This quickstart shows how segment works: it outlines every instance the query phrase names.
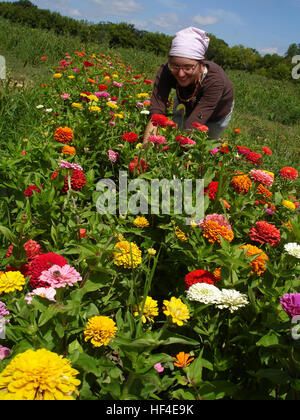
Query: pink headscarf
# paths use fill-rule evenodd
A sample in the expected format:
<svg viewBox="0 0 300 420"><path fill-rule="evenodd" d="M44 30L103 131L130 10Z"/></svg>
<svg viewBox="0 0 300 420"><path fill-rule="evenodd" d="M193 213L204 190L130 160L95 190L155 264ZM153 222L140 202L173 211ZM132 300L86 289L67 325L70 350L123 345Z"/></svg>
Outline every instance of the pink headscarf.
<svg viewBox="0 0 300 420"><path fill-rule="evenodd" d="M206 31L193 27L189 27L176 33L172 41L171 48L168 56L174 56L183 57L191 59L200 60L204 58L207 49L209 44L210 39L206 35Z"/></svg>

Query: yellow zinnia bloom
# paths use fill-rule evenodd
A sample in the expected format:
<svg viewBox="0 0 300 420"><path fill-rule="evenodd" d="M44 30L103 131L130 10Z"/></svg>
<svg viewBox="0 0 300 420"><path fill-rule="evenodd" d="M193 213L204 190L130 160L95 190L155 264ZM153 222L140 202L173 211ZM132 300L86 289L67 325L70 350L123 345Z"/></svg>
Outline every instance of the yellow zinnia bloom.
<svg viewBox="0 0 300 420"><path fill-rule="evenodd" d="M141 227L141 228L150 226L148 221L145 217L139 216L133 221L133 224L137 227Z"/></svg>
<svg viewBox="0 0 300 420"><path fill-rule="evenodd" d="M73 75L69 75L68 78L70 79L74 79L76 77Z"/></svg>
<svg viewBox="0 0 300 420"><path fill-rule="evenodd" d="M106 316L94 316L88 320L88 323L84 332L85 338L85 342L90 340L92 344L96 347L100 347L104 345L108 345L111 339L115 336L115 332L118 330L114 321Z"/></svg>
<svg viewBox="0 0 300 420"><path fill-rule="evenodd" d="M107 104L106 105L113 109L118 109L118 105L113 102L109 101L105 103Z"/></svg>
<svg viewBox="0 0 300 420"><path fill-rule="evenodd" d="M151 297L147 296L145 302L143 310L142 321L144 324L148 321L152 323L154 322L154 317L159 315L158 314L158 309L157 300L152 299ZM142 302L140 302L138 309L136 305L134 307L134 316L138 316L140 314L142 307Z"/></svg>
<svg viewBox="0 0 300 420"><path fill-rule="evenodd" d="M187 321L190 317L188 307L182 302L180 298L171 297L170 301L166 300L163 301L164 306L163 311L166 316L171 318L173 323L175 323L179 326L183 326L183 322Z"/></svg>
<svg viewBox="0 0 300 420"><path fill-rule="evenodd" d="M148 255L152 256L156 255L156 251L157 252L154 248L148 248L147 251Z"/></svg>
<svg viewBox="0 0 300 420"><path fill-rule="evenodd" d="M178 239L182 242L188 241L188 238L183 231L180 230L178 226L176 226L175 229L175 234Z"/></svg>
<svg viewBox="0 0 300 420"><path fill-rule="evenodd" d="M291 210L295 210L296 208L295 204L292 202L288 200L283 200L282 203L283 206Z"/></svg>
<svg viewBox="0 0 300 420"><path fill-rule="evenodd" d="M53 78L57 79L62 77L62 74L60 73L55 73L53 76Z"/></svg>
<svg viewBox="0 0 300 420"><path fill-rule="evenodd" d="M36 351L29 350L17 355L6 367L0 375L0 400L74 400L73 394L78 395L77 387L81 382L74 377L80 373L71 367L70 362L61 356L45 349L40 349Z"/></svg>
<svg viewBox="0 0 300 420"><path fill-rule="evenodd" d="M21 291L22 290L24 285L25 285L25 278L21 272L19 271L7 271L9 272L4 272L0 277L0 295L3 293L9 293L14 291L17 290Z"/></svg>
<svg viewBox="0 0 300 420"><path fill-rule="evenodd" d="M72 107L81 109L82 108L82 104L81 103L77 103L73 102L72 105Z"/></svg>
<svg viewBox="0 0 300 420"><path fill-rule="evenodd" d="M135 268L139 265L140 265L142 260L141 257L141 251L135 243L126 241L121 241L116 244L114 248L121 251L122 252L114 252L113 255L114 264L119 265L117 266L122 266L125 268Z"/></svg>
<svg viewBox="0 0 300 420"><path fill-rule="evenodd" d="M88 109L92 112L99 112L97 113L101 112L101 111L100 107L96 106L90 106Z"/></svg>

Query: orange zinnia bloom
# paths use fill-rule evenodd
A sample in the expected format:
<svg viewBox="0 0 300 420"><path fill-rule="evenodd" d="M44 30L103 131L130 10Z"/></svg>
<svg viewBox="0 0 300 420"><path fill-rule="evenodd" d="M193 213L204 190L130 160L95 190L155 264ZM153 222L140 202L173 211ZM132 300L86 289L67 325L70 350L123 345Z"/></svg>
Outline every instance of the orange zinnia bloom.
<svg viewBox="0 0 300 420"><path fill-rule="evenodd" d="M233 178L231 182L231 184L237 193L238 192L244 194L248 193L249 189L251 188L252 184L250 177L246 174L244 174L240 172L238 172Z"/></svg>
<svg viewBox="0 0 300 420"><path fill-rule="evenodd" d="M73 138L73 131L71 128L67 127L58 127L55 131L54 136L56 141L66 144L72 142Z"/></svg>
<svg viewBox="0 0 300 420"><path fill-rule="evenodd" d="M208 239L209 242L213 243L217 241L217 242L221 243L219 236L220 235L225 239L229 241L230 242L232 241L234 237L234 233L230 230L225 227L220 225L216 222L211 220L208 220L205 224L203 228L203 236Z"/></svg>
<svg viewBox="0 0 300 420"><path fill-rule="evenodd" d="M174 364L174 366L181 367L188 367L190 364L194 359L194 357L190 357L190 355L189 353L179 352L174 359L175 359Z"/></svg>
<svg viewBox="0 0 300 420"><path fill-rule="evenodd" d="M251 274L252 274L256 273L259 277L266 269L266 264L269 259L265 253L259 248L255 246L249 245L251 244L247 244L242 246L239 248L246 249L246 253L245 254L246 258L251 258L255 255L258 255L250 262L250 266L252 269Z"/></svg>
<svg viewBox="0 0 300 420"><path fill-rule="evenodd" d="M62 150L62 153L70 155L74 155L76 154L76 150L75 148L71 146L65 145Z"/></svg>

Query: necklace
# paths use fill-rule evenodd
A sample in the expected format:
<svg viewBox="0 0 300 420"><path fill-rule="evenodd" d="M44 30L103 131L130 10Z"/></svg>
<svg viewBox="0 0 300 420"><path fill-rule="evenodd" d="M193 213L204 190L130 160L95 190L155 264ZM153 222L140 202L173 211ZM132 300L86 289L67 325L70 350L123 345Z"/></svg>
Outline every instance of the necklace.
<svg viewBox="0 0 300 420"><path fill-rule="evenodd" d="M176 91L177 97L181 103L182 102L187 103L191 101L195 102L196 95L199 85L201 86L203 81L206 76L208 71L207 68L208 67L205 67L201 77L201 80L199 79L196 81L195 88L192 94L188 99L184 99L180 96L179 91L179 86L177 82L176 87Z"/></svg>

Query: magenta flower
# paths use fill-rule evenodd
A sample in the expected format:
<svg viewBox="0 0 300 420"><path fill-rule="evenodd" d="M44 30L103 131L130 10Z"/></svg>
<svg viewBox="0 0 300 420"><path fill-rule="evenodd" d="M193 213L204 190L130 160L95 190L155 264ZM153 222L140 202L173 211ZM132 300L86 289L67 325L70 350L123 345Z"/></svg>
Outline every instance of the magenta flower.
<svg viewBox="0 0 300 420"><path fill-rule="evenodd" d="M219 152L219 148L217 147L213 148L215 149L210 150L210 154L217 154Z"/></svg>
<svg viewBox="0 0 300 420"><path fill-rule="evenodd" d="M164 367L160 364L162 363L156 363L154 366L154 367L157 371L158 372L160 373L164 371Z"/></svg>
<svg viewBox="0 0 300 420"><path fill-rule="evenodd" d="M59 96L61 97L61 98L65 100L69 99L71 95L69 94L65 93Z"/></svg>
<svg viewBox="0 0 300 420"><path fill-rule="evenodd" d="M164 136L156 135L151 135L148 137L148 141L152 143L159 144L166 144L166 140Z"/></svg>
<svg viewBox="0 0 300 420"><path fill-rule="evenodd" d="M99 97L102 98L106 98L110 97L110 93L109 93L105 91L97 91L99 92L95 92L94 95L99 98Z"/></svg>
<svg viewBox="0 0 300 420"><path fill-rule="evenodd" d="M297 315L300 315L300 293L291 293L289 294L284 294L280 299L281 305L284 310L291 318Z"/></svg>
<svg viewBox="0 0 300 420"><path fill-rule="evenodd" d="M82 278L78 272L74 268L67 264L62 267L58 266L59 265L54 265L50 268L48 270L44 270L40 275L39 280L47 282L53 288L60 288L68 286L72 286L75 283L82 280Z"/></svg>
<svg viewBox="0 0 300 420"><path fill-rule="evenodd" d="M2 360L7 357L9 357L10 353L11 352L9 348L5 347L4 348L1 344L0 347L0 360Z"/></svg>
<svg viewBox="0 0 300 420"><path fill-rule="evenodd" d="M108 150L108 154L109 160L113 163L114 163L118 160L119 156L119 153L112 150Z"/></svg>
<svg viewBox="0 0 300 420"><path fill-rule="evenodd" d="M83 168L78 164L71 163L69 162L64 160L60 160L62 161L58 163L59 168L69 169L76 170L81 170L82 172Z"/></svg>

